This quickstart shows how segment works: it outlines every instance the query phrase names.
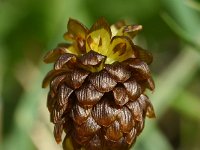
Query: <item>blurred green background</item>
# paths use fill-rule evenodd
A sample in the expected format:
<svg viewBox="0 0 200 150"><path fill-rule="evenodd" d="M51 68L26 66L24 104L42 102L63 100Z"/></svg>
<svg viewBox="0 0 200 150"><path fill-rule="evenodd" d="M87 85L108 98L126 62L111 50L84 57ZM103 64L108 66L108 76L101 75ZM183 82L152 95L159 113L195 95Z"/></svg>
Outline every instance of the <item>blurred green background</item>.
<svg viewBox="0 0 200 150"><path fill-rule="evenodd" d="M129 23L142 24L144 29L138 36L134 42L152 52L154 56L154 61L151 66L156 85L156 89L154 93L148 93L155 108L157 119L147 119L146 126L133 149L136 150L200 150L200 0L98 0L100 1L89 0L0 0L0 145L2 150L58 150L62 147L54 142L52 131L54 126L49 122L49 115L46 105L46 101L47 89L41 89L41 83L43 78L47 72L53 66L44 64L42 61L43 54L55 47L59 42L63 42L63 34L66 30L67 22L70 17L80 20L89 27L100 17L103 16L112 24L121 19L126 19Z"/></svg>

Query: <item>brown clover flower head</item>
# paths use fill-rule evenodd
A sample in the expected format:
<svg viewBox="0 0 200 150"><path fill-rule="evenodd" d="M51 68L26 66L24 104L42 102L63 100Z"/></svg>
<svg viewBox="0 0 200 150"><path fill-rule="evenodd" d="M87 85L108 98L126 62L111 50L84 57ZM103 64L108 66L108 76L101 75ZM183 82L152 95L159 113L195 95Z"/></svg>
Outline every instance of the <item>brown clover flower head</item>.
<svg viewBox="0 0 200 150"><path fill-rule="evenodd" d="M128 150L135 142L137 138L143 129L146 116L151 118L155 117L153 107L149 99L145 93L146 89L154 90L154 83L148 66L152 61L152 57L151 53L134 44L132 40L136 35L142 29L142 25L126 25L122 20L114 25L110 26L104 18L100 18L90 29L87 28L79 22L70 18L67 26L68 30L63 36L69 43L60 44L54 49L46 54L44 58L44 62L49 63L54 63L54 68L48 73L43 81L43 88L49 85L50 88L47 100L47 106L50 113L50 119L54 126L54 133L55 139L59 144L62 140L62 133L65 132L65 138L63 141L63 148L66 149L115 150L119 149Z"/></svg>

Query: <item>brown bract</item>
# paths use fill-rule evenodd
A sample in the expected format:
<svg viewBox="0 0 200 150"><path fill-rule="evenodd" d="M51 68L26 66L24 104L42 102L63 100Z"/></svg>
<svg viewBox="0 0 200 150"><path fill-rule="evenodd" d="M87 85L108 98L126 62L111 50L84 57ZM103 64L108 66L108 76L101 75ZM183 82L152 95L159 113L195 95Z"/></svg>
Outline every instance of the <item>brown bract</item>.
<svg viewBox="0 0 200 150"><path fill-rule="evenodd" d="M49 86L50 88L47 100L47 106L50 113L50 120L54 125L54 134L56 142L61 143L63 130L66 134L62 144L65 150L73 149L77 150L83 148L87 150L128 150L142 131L144 127L146 116L153 119L155 116L153 106L149 99L144 93L146 89L154 90L155 86L148 65L153 61L151 53L134 44L132 40L143 27L140 25L127 25L121 21L114 25L110 26L104 18L101 18L89 29L79 22L70 18L67 27L68 31L64 34L64 38L70 43L67 44L63 43L58 45L56 48L46 54L44 58L44 62L49 63L54 63L54 67L46 76L43 81L42 88Z"/></svg>

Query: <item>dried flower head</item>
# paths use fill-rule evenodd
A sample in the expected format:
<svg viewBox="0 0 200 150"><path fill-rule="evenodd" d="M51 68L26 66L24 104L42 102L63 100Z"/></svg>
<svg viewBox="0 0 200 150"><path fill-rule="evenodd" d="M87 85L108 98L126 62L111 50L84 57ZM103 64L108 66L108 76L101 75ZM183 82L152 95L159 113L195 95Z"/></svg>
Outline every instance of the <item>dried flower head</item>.
<svg viewBox="0 0 200 150"><path fill-rule="evenodd" d="M47 53L44 58L44 62L49 63L54 63L54 68L46 76L43 82L43 87L50 85L50 89L47 101L47 106L50 113L50 119L54 124L54 133L55 139L58 143L62 141L61 136L64 129L65 133L65 138L63 141L63 148L68 150L71 142L74 149L106 150L129 149L143 129L146 116L151 118L155 116L152 104L149 99L144 93L146 89L154 90L154 83L148 66L152 61L152 56L149 52L134 44L132 40L138 32L142 29L142 25L126 25L123 21L111 26L111 28L104 18L100 18L90 29L87 28L79 22L73 19L69 19L68 26L68 31L64 34L64 38L71 44L60 44L53 50Z"/></svg>

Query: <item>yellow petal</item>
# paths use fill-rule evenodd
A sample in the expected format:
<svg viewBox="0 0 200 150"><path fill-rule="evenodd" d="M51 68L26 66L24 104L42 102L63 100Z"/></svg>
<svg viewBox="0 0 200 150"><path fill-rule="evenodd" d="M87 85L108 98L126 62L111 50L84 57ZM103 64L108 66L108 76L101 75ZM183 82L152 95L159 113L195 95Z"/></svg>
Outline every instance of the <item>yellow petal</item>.
<svg viewBox="0 0 200 150"><path fill-rule="evenodd" d="M100 18L92 27L89 32L86 39L86 51L89 52L91 50L95 51L101 54L106 55L109 44L110 44L111 34L110 26L109 25L104 18Z"/></svg>
<svg viewBox="0 0 200 150"><path fill-rule="evenodd" d="M120 62L125 60L129 58L135 58L135 52L133 50L133 44L129 37L123 36L116 36L114 37L113 37L110 44L108 54L107 52L108 59L107 57L106 63L110 64L114 62L114 61L118 61Z"/></svg>

